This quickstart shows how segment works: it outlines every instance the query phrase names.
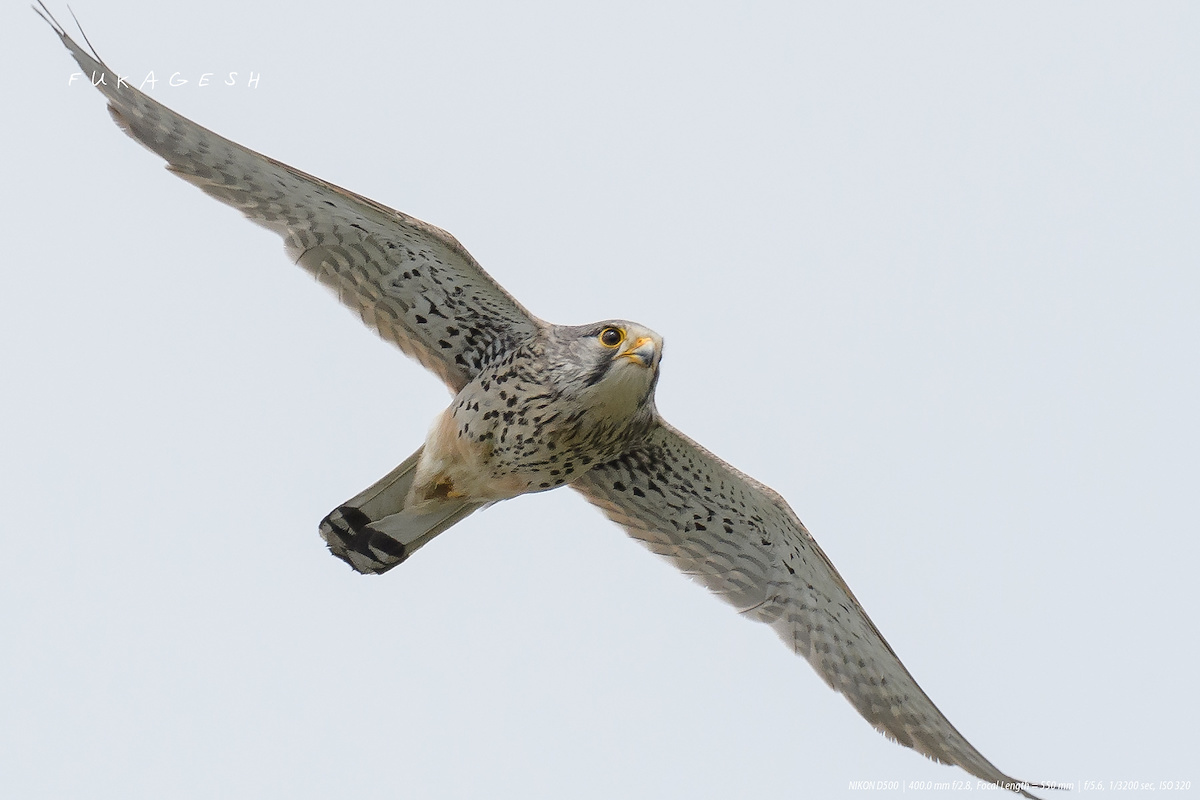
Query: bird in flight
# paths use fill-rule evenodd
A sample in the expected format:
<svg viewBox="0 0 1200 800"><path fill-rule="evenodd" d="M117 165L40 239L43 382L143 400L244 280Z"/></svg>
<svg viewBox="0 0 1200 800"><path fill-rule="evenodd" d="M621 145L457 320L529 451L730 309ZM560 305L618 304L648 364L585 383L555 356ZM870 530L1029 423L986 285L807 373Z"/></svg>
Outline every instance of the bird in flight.
<svg viewBox="0 0 1200 800"><path fill-rule="evenodd" d="M1051 787L1011 778L993 765L960 734L917 684L798 517L776 492L731 467L661 419L653 402L664 341L657 333L635 322L616 319L580 326L553 325L533 316L488 275L456 239L445 231L229 141L174 112L122 81L91 51L80 48L43 6L40 12L108 103L109 114L124 132L167 161L166 169L282 237L288 257L327 286L372 329L443 379L454 397L420 448L378 482L332 511L318 526L331 552L361 573L378 574L395 567L434 537L489 503L568 485L650 549L705 585L744 616L768 624L870 723L886 736L939 762L955 764L979 778L1031 797L1029 787Z"/></svg>

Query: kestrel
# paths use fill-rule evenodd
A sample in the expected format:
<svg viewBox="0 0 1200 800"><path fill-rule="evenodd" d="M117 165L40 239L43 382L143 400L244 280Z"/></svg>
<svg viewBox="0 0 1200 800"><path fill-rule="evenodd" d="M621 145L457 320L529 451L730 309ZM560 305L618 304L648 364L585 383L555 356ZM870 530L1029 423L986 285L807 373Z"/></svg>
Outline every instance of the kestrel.
<svg viewBox="0 0 1200 800"><path fill-rule="evenodd" d="M167 161L167 169L282 237L289 257L326 285L371 328L443 379L454 396L420 448L384 478L328 514L319 529L331 552L362 573L382 573L396 566L429 540L485 505L519 495L569 485L654 552L666 558L750 618L768 624L874 727L898 743L1029 797L1030 782L1015 780L996 768L957 731L913 679L796 514L777 493L733 468L670 426L657 413L654 397L663 345L660 335L632 321L612 320L581 326L552 325L532 315L494 281L447 232L223 139L117 79L96 54L84 51L46 11L45 17L81 68L108 101L108 110L120 129Z"/></svg>

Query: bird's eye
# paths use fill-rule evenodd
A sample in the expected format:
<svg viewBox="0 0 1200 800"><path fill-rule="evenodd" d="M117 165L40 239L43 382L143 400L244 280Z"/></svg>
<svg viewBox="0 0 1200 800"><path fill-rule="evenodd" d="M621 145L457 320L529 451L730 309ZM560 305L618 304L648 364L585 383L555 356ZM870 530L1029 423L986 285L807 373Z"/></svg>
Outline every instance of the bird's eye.
<svg viewBox="0 0 1200 800"><path fill-rule="evenodd" d="M620 345L625 337L624 331L618 328L612 327L607 327L600 332L598 339L603 345L610 348L614 348Z"/></svg>

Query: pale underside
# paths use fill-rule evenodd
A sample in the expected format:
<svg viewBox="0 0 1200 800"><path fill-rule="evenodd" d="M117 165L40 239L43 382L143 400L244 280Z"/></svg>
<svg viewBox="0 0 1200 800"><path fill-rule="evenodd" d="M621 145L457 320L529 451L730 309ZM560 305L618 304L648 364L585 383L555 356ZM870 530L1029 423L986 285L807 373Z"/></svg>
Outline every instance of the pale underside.
<svg viewBox="0 0 1200 800"><path fill-rule="evenodd" d="M1005 785L1030 797L1023 784L998 770L961 736L912 678L796 515L775 492L745 476L660 421L641 444L612 461L596 466L570 484L638 540L701 582L748 617L766 622L876 729L935 760L955 764L983 780ZM543 325L494 282L452 236L437 228L235 144L182 117L133 88L117 85L116 76L51 22L84 73L107 98L113 118L132 137L166 160L169 170L282 237L289 257L324 283L369 326L442 378L453 393L461 389L493 358L533 335Z"/></svg>

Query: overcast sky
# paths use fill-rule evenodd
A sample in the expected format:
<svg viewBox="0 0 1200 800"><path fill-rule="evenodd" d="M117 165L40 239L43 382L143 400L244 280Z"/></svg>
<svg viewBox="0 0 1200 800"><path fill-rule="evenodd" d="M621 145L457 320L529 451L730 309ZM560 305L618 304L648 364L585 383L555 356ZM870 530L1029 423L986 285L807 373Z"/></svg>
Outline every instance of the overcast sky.
<svg viewBox="0 0 1200 800"><path fill-rule="evenodd" d="M634 318L666 337L658 406L667 420L788 498L923 688L982 753L1013 776L1066 782L1190 780L1199 789L1196 689L1200 366L1200 7L1192 3L911 3L607 4L293 3L286 13L220 0L185 5L81 0L72 5L102 56L123 75L160 78L154 97L238 142L450 230L531 311L557 323ZM119 133L50 30L20 2L0 10L7 108L1 130L6 279L0 298L0 537L0 795L16 798L698 798L847 797L851 780L893 781L919 796L951 796L910 782L969 780L881 737L765 627L748 622L624 534L569 489L513 500L474 515L383 578L361 577L326 553L316 523L413 451L449 397L438 380L379 340L283 254L280 240L161 169L161 161Z"/></svg>

